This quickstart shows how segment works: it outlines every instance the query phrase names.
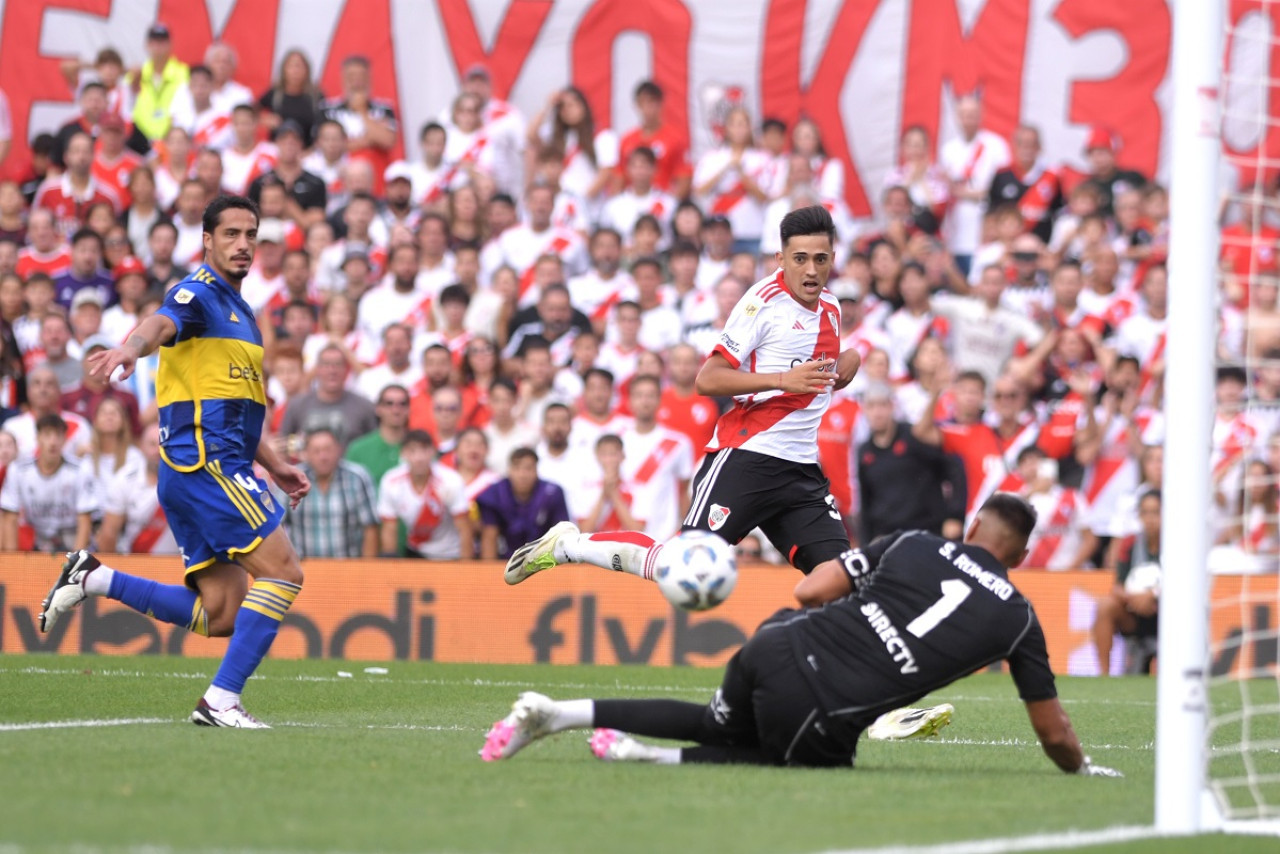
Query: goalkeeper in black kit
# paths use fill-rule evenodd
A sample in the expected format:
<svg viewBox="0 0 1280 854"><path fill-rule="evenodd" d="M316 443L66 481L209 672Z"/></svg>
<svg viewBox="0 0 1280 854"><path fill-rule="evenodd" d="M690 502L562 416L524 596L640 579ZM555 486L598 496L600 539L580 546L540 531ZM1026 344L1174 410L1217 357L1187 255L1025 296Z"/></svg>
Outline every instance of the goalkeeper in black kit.
<svg viewBox="0 0 1280 854"><path fill-rule="evenodd" d="M883 713L907 705L994 662L1005 659L1044 752L1063 772L1120 777L1116 770L1093 764L1085 754L1057 695L1043 632L1033 608L1008 579L1008 569L1022 562L1036 513L1021 497L1000 492L983 504L961 544L921 531L890 534L861 549L849 550L824 574L808 575L795 592L805 602L806 584L834 601L806 610L783 609L768 619L728 663L722 683L708 705L669 700L554 700L533 692L522 693L509 715L491 728L480 756L487 760L508 759L531 741L568 729L594 729L589 745L603 760L660 763L739 763L821 767L852 766L860 734ZM665 747L642 743L634 735L689 741L697 746Z"/></svg>

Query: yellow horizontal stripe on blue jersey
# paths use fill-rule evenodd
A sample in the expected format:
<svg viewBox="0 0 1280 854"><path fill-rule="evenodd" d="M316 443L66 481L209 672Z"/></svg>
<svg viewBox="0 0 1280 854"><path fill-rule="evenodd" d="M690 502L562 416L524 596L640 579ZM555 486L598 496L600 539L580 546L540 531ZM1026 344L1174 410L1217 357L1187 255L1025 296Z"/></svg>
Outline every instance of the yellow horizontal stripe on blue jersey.
<svg viewBox="0 0 1280 854"><path fill-rule="evenodd" d="M215 468L217 464L215 460L207 469L221 487L227 496L253 528L259 527L265 520L265 516L252 503L246 504L242 496L232 486L226 477L220 474Z"/></svg>
<svg viewBox="0 0 1280 854"><path fill-rule="evenodd" d="M263 348L254 342L232 338L198 337L182 341L170 347L162 348L156 380L156 401L160 409L177 402L224 400L249 400L265 406L266 398L263 374Z"/></svg>
<svg viewBox="0 0 1280 854"><path fill-rule="evenodd" d="M277 621L282 621L284 617L283 612L277 612L246 599L242 605L242 607L261 614Z"/></svg>

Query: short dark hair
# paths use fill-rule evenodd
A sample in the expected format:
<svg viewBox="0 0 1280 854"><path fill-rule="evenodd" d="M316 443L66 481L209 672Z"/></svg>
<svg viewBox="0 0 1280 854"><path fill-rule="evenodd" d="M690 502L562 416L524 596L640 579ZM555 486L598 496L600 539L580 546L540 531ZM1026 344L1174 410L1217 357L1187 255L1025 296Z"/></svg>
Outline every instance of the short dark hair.
<svg viewBox="0 0 1280 854"><path fill-rule="evenodd" d="M421 127L419 137L420 140L433 131L438 130L443 133L447 133L446 130L442 124L434 120L424 123Z"/></svg>
<svg viewBox="0 0 1280 854"><path fill-rule="evenodd" d="M396 383L392 383L383 387L379 393L377 400L379 404L384 403L386 394L390 391L395 392L399 392L404 394L407 402L411 401L411 395L408 389L403 385Z"/></svg>
<svg viewBox="0 0 1280 854"><path fill-rule="evenodd" d="M985 391L987 386L987 382L986 378L982 373L975 370L964 370L955 377L955 382L968 381L974 381L979 383Z"/></svg>
<svg viewBox="0 0 1280 854"><path fill-rule="evenodd" d="M465 306L470 306L471 298L465 286L459 283L455 283L447 286L441 290L437 301L442 305L450 303L460 303Z"/></svg>
<svg viewBox="0 0 1280 854"><path fill-rule="evenodd" d="M621 449L623 446L623 441L618 435L611 433L605 433L598 437L595 443L595 448L598 449L607 444L611 444L616 446Z"/></svg>
<svg viewBox="0 0 1280 854"><path fill-rule="evenodd" d="M1234 365L1225 365L1219 367L1216 372L1215 384L1226 382L1236 382L1242 385L1247 385L1247 375L1244 368Z"/></svg>
<svg viewBox="0 0 1280 854"><path fill-rule="evenodd" d="M497 377L491 383L489 387L490 394L498 388L504 389L511 393L513 396L517 394L517 388L514 381L506 377Z"/></svg>
<svg viewBox="0 0 1280 854"><path fill-rule="evenodd" d="M35 426L37 434L47 430L53 430L65 437L68 429L67 425L63 418L57 413L48 413L39 417L36 422Z"/></svg>
<svg viewBox="0 0 1280 854"><path fill-rule="evenodd" d="M232 114L243 112L247 112L256 117L259 112L258 107L252 103L245 102L235 105L232 109Z"/></svg>
<svg viewBox="0 0 1280 854"><path fill-rule="evenodd" d="M592 367L586 371L583 377L584 384L593 377L598 377L604 380L611 386L614 384L615 379L613 373L604 368Z"/></svg>
<svg viewBox="0 0 1280 854"><path fill-rule="evenodd" d="M84 240L92 240L96 242L100 251L103 249L103 244L102 237L95 231L87 227L80 227L72 236L69 244L73 246Z"/></svg>
<svg viewBox="0 0 1280 854"><path fill-rule="evenodd" d="M643 96L647 96L662 100L664 99L664 93L660 86L652 80L647 79L640 82L636 87L634 91L633 98L638 99Z"/></svg>
<svg viewBox="0 0 1280 854"><path fill-rule="evenodd" d="M630 379L628 386L628 394L633 393L641 384L652 384L660 394L662 389L661 380L657 377L651 374L637 374Z"/></svg>
<svg viewBox="0 0 1280 854"><path fill-rule="evenodd" d="M513 465L523 460L527 459L531 460L536 464L538 461L537 453L531 448L525 446L521 446L513 450L509 456L509 465Z"/></svg>
<svg viewBox="0 0 1280 854"><path fill-rule="evenodd" d="M628 160L638 157L647 161L651 166L656 164L657 159L656 154L651 147L642 145L635 148L628 155Z"/></svg>
<svg viewBox="0 0 1280 854"><path fill-rule="evenodd" d="M106 87L101 81L93 80L86 83L82 88L80 94L82 96L88 91L94 89L106 93Z"/></svg>
<svg viewBox="0 0 1280 854"><path fill-rule="evenodd" d="M653 256L642 256L634 261L631 266L631 272L633 273L640 268L646 266L651 267L661 275L662 271L662 265L659 259Z"/></svg>
<svg viewBox="0 0 1280 854"><path fill-rule="evenodd" d="M151 225L148 231L148 238L155 234L157 230L166 228L170 230L177 236L177 229L173 222L167 218L161 218Z"/></svg>
<svg viewBox="0 0 1280 854"><path fill-rule="evenodd" d="M1041 448L1036 445L1028 445L1019 452L1016 459L1016 464L1021 465L1027 458L1035 456L1043 458L1047 458L1047 453Z"/></svg>
<svg viewBox="0 0 1280 854"><path fill-rule="evenodd" d="M421 429L411 429L406 433L401 447L406 447L411 444L420 444L430 448L435 448L436 444L434 439L429 432Z"/></svg>
<svg viewBox="0 0 1280 854"><path fill-rule="evenodd" d="M305 442L309 443L312 438L317 436L326 435L333 439L335 443L341 447L343 444L337 433L332 427L326 426L318 426L308 429L305 433Z"/></svg>
<svg viewBox="0 0 1280 854"><path fill-rule="evenodd" d="M549 404L543 409L543 420L545 423L547 415L553 411L562 410L572 419L572 411L568 405L557 401Z"/></svg>
<svg viewBox="0 0 1280 854"><path fill-rule="evenodd" d="M835 225L830 213L821 205L812 205L791 211L783 217L780 227L781 244L784 248L792 237L799 236L825 234L834 247L835 241Z"/></svg>
<svg viewBox="0 0 1280 854"><path fill-rule="evenodd" d="M1036 510L1024 499L1014 493L1006 492L997 492L985 501L979 512L993 514L1025 541L1031 534L1035 527L1037 516Z"/></svg>
<svg viewBox="0 0 1280 854"><path fill-rule="evenodd" d="M212 78L212 71L208 66L201 64L197 64L190 67L189 72L189 76L193 77L198 75L202 75L207 77Z"/></svg>
<svg viewBox="0 0 1280 854"><path fill-rule="evenodd" d="M776 117L767 117L762 120L761 129L763 133L771 130L777 130L785 133L787 126L786 122Z"/></svg>
<svg viewBox="0 0 1280 854"><path fill-rule="evenodd" d="M257 205L250 199L244 196L227 194L221 194L206 206L203 215L202 229L204 233L213 234L220 223L220 219L223 212L230 209L246 210L254 216L256 222L260 216Z"/></svg>
<svg viewBox="0 0 1280 854"><path fill-rule="evenodd" d="M1131 364L1135 370L1141 370L1141 362L1135 355L1118 355L1113 364L1113 367L1118 367L1123 364Z"/></svg>

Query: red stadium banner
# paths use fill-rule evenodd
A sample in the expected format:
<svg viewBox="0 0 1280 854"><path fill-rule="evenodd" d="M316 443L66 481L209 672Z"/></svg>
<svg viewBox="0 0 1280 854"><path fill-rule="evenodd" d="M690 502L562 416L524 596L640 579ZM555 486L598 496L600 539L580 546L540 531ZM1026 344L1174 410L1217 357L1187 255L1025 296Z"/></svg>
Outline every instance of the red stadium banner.
<svg viewBox="0 0 1280 854"><path fill-rule="evenodd" d="M883 175L892 167L902 129L921 124L937 143L955 133L951 107L957 94L983 92L987 127L1005 135L1023 121L1041 129L1049 162L1084 169L1083 145L1092 125L1108 126L1120 142L1120 164L1162 178L1167 170L1171 14L1168 0L1063 0L1054 4L1017 0L908 2L904 0L749 0L727 4L710 0L520 0L457 0L396 4L381 0L316 5L308 0L161 0L158 4L89 0L29 0L0 4L0 86L11 101L15 150L7 166L23 161L26 142L39 130L53 130L75 112L58 64L67 56L90 60L100 47L114 46L132 67L144 60L144 34L154 14L171 28L177 57L198 63L211 39L222 38L239 52L238 78L257 94L266 90L285 51L298 46L309 55L325 93L339 95L342 58L358 53L372 60L374 94L395 103L409 156L416 156L417 128L447 109L464 71L477 62L489 66L495 91L531 116L555 88L572 84L586 92L598 126L626 131L637 124L629 96L638 80L651 76L666 90L666 120L700 152L712 144L711 128L734 92L757 118L812 116L821 129L828 152L845 162L847 199L855 216L866 216L877 203ZM1258 119L1224 124L1227 149L1249 163L1276 162L1280 155L1280 122ZM1280 62L1280 41L1269 57L1230 37L1226 57L1237 78L1255 78L1273 88ZM1280 7L1255 0L1231 0L1230 29L1267 21L1280 30ZM1226 93L1228 102L1267 103L1275 118L1280 100L1242 89Z"/></svg>
<svg viewBox="0 0 1280 854"><path fill-rule="evenodd" d="M272 650L273 657L462 662L721 666L762 620L781 607L793 605L792 590L800 576L787 568L744 566L732 598L713 611L693 615L672 609L653 585L632 577L579 566L559 567L515 588L504 585L500 564L379 561L315 561L305 564L306 582ZM90 598L72 620L44 636L36 630L39 603L56 573L57 560L47 555L6 555L0 567L0 655L26 652L221 656L226 641L199 637L150 619L107 599ZM1103 572L1019 570L1011 576L1016 586L1034 603L1046 633L1051 660L1058 673L1092 676L1099 671L1090 635L1097 598L1108 591L1112 576ZM1232 607L1212 613L1213 642L1237 638L1213 664L1215 673L1276 664L1275 613L1264 603L1277 601L1277 576L1216 577L1213 601L1233 601ZM178 579L175 558L118 555L107 562L123 570L170 583Z"/></svg>

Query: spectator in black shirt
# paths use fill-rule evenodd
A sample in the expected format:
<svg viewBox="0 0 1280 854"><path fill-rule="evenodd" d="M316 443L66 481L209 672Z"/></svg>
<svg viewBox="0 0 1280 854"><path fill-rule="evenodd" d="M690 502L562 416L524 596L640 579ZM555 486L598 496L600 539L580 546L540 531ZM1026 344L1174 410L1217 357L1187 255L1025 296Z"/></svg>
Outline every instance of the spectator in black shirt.
<svg viewBox="0 0 1280 854"><path fill-rule="evenodd" d="M285 119L272 135L278 150L278 161L271 171L259 176L250 184L248 195L255 203L259 202L264 183L272 180L279 181L287 191L286 214L304 231L311 225L324 219L327 197L327 189L323 179L303 169L301 159L306 142L302 128L293 119Z"/></svg>
<svg viewBox="0 0 1280 854"><path fill-rule="evenodd" d="M966 486L964 470L957 457L916 439L909 424L894 420L892 391L884 385L871 385L864 394L863 409L870 431L870 437L857 447L861 518L860 542L865 543L896 530L925 530L955 540L962 532Z"/></svg>
<svg viewBox="0 0 1280 854"><path fill-rule="evenodd" d="M259 97L258 104L262 109L261 120L263 125L273 131L290 119L299 126L303 134L304 145L309 146L314 137L316 125L319 121L323 96L314 82L311 64L305 53L297 49L290 49L283 57L277 78L272 87Z"/></svg>
<svg viewBox="0 0 1280 854"><path fill-rule="evenodd" d="M1118 142L1110 130L1096 126L1091 132L1084 150L1091 168L1090 174L1084 183L1098 190L1100 201L1099 212L1109 216L1113 213L1114 198L1126 190L1142 190L1149 180L1139 172L1117 168Z"/></svg>

